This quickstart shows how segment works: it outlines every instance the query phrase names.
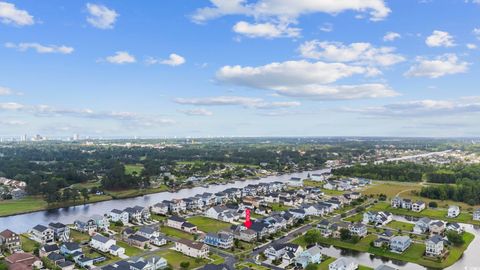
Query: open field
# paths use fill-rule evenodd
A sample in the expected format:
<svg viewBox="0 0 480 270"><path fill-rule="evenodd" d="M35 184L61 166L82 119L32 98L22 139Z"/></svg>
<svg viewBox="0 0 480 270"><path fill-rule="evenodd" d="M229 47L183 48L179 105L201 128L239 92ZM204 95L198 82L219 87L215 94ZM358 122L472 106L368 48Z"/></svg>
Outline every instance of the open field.
<svg viewBox="0 0 480 270"><path fill-rule="evenodd" d="M22 248L25 252L32 252L38 247L40 247L40 244L30 239L25 235L20 235L21 244Z"/></svg>
<svg viewBox="0 0 480 270"><path fill-rule="evenodd" d="M414 226L414 224L398 221L395 220L390 222L386 225L382 227L386 227L397 230L401 230L404 232L410 232L413 230Z"/></svg>
<svg viewBox="0 0 480 270"><path fill-rule="evenodd" d="M401 254L395 253L370 246L370 243L377 237L374 235L369 235L362 239L357 244L342 241L338 239L328 238L321 238L320 243L332 245L337 247L349 249L361 252L366 252L377 255L393 259L398 260L416 263L427 267L436 268L445 268L453 264L458 260L469 245L474 240L474 235L469 233L464 233L463 237L465 242L462 246L454 246L450 247L450 253L448 257L441 262L432 261L423 257L425 249L425 244L413 243L406 251ZM303 236L299 237L291 242L304 246L307 246Z"/></svg>
<svg viewBox="0 0 480 270"><path fill-rule="evenodd" d="M193 235L176 229L164 226L163 226L161 227L160 228L160 232L172 237L188 239L190 240L194 240L194 236Z"/></svg>
<svg viewBox="0 0 480 270"><path fill-rule="evenodd" d="M420 192L422 185L422 183L396 182L374 181L372 185L365 187L361 192L365 195L374 195L385 194L389 200L399 194L400 197L412 199L413 201L422 200L428 205L429 202L433 201L437 202L439 207L446 208L450 205L457 205L464 210L473 211L476 207L480 207L480 205L475 206L469 205L465 203L448 200L435 200L427 198L422 197L415 194L415 192ZM423 183L425 185L438 185L431 183Z"/></svg>
<svg viewBox="0 0 480 270"><path fill-rule="evenodd" d="M216 220L201 216L195 216L193 217L187 219L187 220L198 227L198 229L204 232L217 232L223 229L227 229L232 225L229 223L224 222L217 220Z"/></svg>
<svg viewBox="0 0 480 270"><path fill-rule="evenodd" d="M352 216L348 217L344 219L345 221L354 222L361 222L363 219L363 213L360 213L356 214Z"/></svg>
<svg viewBox="0 0 480 270"><path fill-rule="evenodd" d="M173 250L162 250L155 254L162 257L166 259L173 269L181 269L180 264L183 262L187 262L191 265L187 268L189 269L194 269L199 267L207 263L208 263L208 261L204 259L198 260L194 258L183 255L183 254Z"/></svg>
<svg viewBox="0 0 480 270"><path fill-rule="evenodd" d="M70 236L74 241L79 242L89 241L90 240L90 236L87 234L82 233L76 230L72 230L74 229L70 230Z"/></svg>
<svg viewBox="0 0 480 270"><path fill-rule="evenodd" d="M272 211L276 212L288 210L293 207L283 205L279 203L273 203L268 205L272 208Z"/></svg>
<svg viewBox="0 0 480 270"><path fill-rule="evenodd" d="M138 175L140 175L144 168L145 167L141 164L126 164L125 167L125 174L132 175L135 173Z"/></svg>
<svg viewBox="0 0 480 270"><path fill-rule="evenodd" d="M124 248L125 250L125 254L131 257L132 256L136 256L142 253L143 251L143 250L136 247L130 245L125 242L121 241L117 241L117 245Z"/></svg>

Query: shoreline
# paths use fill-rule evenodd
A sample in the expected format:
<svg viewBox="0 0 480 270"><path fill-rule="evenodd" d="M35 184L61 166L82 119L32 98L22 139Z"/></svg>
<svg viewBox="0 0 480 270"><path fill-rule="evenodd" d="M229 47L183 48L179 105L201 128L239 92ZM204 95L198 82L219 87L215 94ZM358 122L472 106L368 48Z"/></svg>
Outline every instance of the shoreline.
<svg viewBox="0 0 480 270"><path fill-rule="evenodd" d="M154 188L145 190L145 192L138 194L127 195L121 196L113 196L105 192L105 194L100 196L107 196L109 197L99 199L94 201L89 201L85 203L66 203L61 205L57 205L49 207L44 207L40 209L20 211L16 211L15 213L0 214L0 218L12 217L15 216L34 213L38 212L54 210L79 206L84 206L97 203L109 201L128 199L166 192L174 193L179 191L184 190L192 189L197 187L201 187L203 185L197 185L199 186L184 187L176 189L172 189L168 188L164 190L158 191ZM259 181L264 178L279 175L279 176L297 173L313 171L323 169L321 168L309 170L288 172L281 174L277 173L273 173L266 175L250 177L251 178L245 178L234 180L232 181L242 181L255 180ZM218 185L228 184L228 182L233 180L226 180L225 183L219 183ZM46 202L43 199L39 199L42 203ZM37 199L34 197L30 197L30 196L26 198ZM20 200L16 200L16 202L20 202L25 199ZM2 206L2 202L0 202L0 209ZM13 204L11 207L15 207Z"/></svg>

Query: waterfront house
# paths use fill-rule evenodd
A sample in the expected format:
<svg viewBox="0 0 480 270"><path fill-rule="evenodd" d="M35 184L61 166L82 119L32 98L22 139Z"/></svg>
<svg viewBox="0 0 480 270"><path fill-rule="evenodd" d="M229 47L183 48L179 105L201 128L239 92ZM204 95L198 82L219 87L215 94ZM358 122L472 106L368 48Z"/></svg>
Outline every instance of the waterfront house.
<svg viewBox="0 0 480 270"><path fill-rule="evenodd" d="M151 210L154 214L161 215L167 215L169 211L169 205L168 203L164 201L156 204L152 206Z"/></svg>
<svg viewBox="0 0 480 270"><path fill-rule="evenodd" d="M10 253L14 253L17 251L21 250L21 247L20 236L16 233L8 229L1 232L0 233L0 247L5 250L9 251Z"/></svg>
<svg viewBox="0 0 480 270"><path fill-rule="evenodd" d="M358 268L358 263L357 263L352 259L344 257L340 257L333 262L329 264L329 270L354 270Z"/></svg>
<svg viewBox="0 0 480 270"><path fill-rule="evenodd" d="M228 206L220 205L222 206L217 206L211 207L207 210L205 212L205 216L209 218L220 220L225 222L234 223L232 222L237 221L241 218L238 212L238 209L233 209L226 207Z"/></svg>
<svg viewBox="0 0 480 270"><path fill-rule="evenodd" d="M438 235L435 235L426 240L425 245L426 245L426 249L425 253L427 256L431 256L436 257L442 255L444 248L444 243L443 238Z"/></svg>
<svg viewBox="0 0 480 270"><path fill-rule="evenodd" d="M209 251L209 247L203 243L199 242L195 242L187 239L180 239L175 242L175 246L174 249L179 252L183 253L185 255L196 258L207 258L208 256Z"/></svg>
<svg viewBox="0 0 480 270"><path fill-rule="evenodd" d="M54 234L53 230L45 226L39 224L32 228L29 232L29 235L30 233L32 239L37 242L44 245L44 244L53 243L54 241Z"/></svg>
<svg viewBox="0 0 480 270"><path fill-rule="evenodd" d="M110 224L108 219L106 216L98 215L92 215L91 219L93 220L96 225L97 229L97 233L99 231L107 231L109 227Z"/></svg>
<svg viewBox="0 0 480 270"><path fill-rule="evenodd" d="M456 218L460 213L460 209L459 207L455 205L450 205L452 206L449 206L448 210L447 217L452 218Z"/></svg>
<svg viewBox="0 0 480 270"><path fill-rule="evenodd" d="M64 224L59 222L53 223L54 222L50 223L49 224L49 228L53 230L55 240L58 241L65 242L69 240L70 236L70 228Z"/></svg>
<svg viewBox="0 0 480 270"><path fill-rule="evenodd" d="M303 270L307 265L312 264L317 264L321 262L322 258L321 249L316 245L315 245L304 251L299 254L295 259L295 265L301 267Z"/></svg>
<svg viewBox="0 0 480 270"><path fill-rule="evenodd" d="M403 253L411 244L411 240L410 237L406 236L394 236L396 237L392 237L390 241L390 250L393 252Z"/></svg>
<svg viewBox="0 0 480 270"><path fill-rule="evenodd" d="M419 212L423 211L426 207L426 206L425 202L421 201L417 201L412 204L412 206L411 210L415 212Z"/></svg>
<svg viewBox="0 0 480 270"><path fill-rule="evenodd" d="M458 233L459 234L463 233L463 228L460 226L461 225L455 222L450 222L446 224L446 231L454 231Z"/></svg>
<svg viewBox="0 0 480 270"><path fill-rule="evenodd" d="M429 230L429 226L432 220L426 217L423 217L416 221L413 230L413 232L419 234L425 233Z"/></svg>
<svg viewBox="0 0 480 270"><path fill-rule="evenodd" d="M95 234L91 239L89 243L89 246L102 252L109 252L111 246L116 245L116 240L109 238L106 237L100 234Z"/></svg>
<svg viewBox="0 0 480 270"><path fill-rule="evenodd" d="M75 229L81 232L86 233L90 235L93 235L97 230L97 226L96 222L92 219L84 217L80 217L80 218L74 221L74 225Z"/></svg>
<svg viewBox="0 0 480 270"><path fill-rule="evenodd" d="M207 233L207 234L204 239L204 243L213 246L221 248L226 249L233 247L233 241L234 237L233 234L223 231L216 233Z"/></svg>
<svg viewBox="0 0 480 270"><path fill-rule="evenodd" d="M129 215L127 212L117 209L114 209L109 212L110 221L115 222L120 222L125 225L128 224L129 220Z"/></svg>
<svg viewBox="0 0 480 270"><path fill-rule="evenodd" d="M385 230L385 231L378 235L378 237L373 243L375 247L379 247L388 246L390 245L390 241L393 236L394 238L394 236L393 232L389 230Z"/></svg>
<svg viewBox="0 0 480 270"><path fill-rule="evenodd" d="M301 246L291 243L286 243L284 244L273 244L268 247L264 252L265 256L270 259L273 260L283 259L283 256L287 253L289 253L293 255L293 259L294 258L299 255L303 252L303 248ZM290 262L291 262L290 259L292 256L287 256L289 257L284 258Z"/></svg>

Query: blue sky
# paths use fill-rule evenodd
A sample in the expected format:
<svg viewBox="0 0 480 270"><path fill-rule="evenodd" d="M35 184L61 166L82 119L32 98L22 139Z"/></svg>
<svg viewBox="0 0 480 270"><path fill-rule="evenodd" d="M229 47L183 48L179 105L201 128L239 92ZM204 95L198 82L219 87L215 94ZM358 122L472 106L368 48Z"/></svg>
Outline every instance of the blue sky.
<svg viewBox="0 0 480 270"><path fill-rule="evenodd" d="M114 1L24 1L0 0L0 136L13 136L41 134L48 136L70 136L75 133L98 137L121 136L179 137L222 136L478 136L480 131L480 100L478 60L480 56L480 0L407 0L403 1L373 0L252 0Z"/></svg>

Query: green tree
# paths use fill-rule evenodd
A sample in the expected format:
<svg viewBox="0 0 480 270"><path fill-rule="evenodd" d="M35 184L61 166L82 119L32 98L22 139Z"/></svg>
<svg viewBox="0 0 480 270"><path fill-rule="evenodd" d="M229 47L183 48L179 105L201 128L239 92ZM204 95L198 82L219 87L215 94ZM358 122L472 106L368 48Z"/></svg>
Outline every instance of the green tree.
<svg viewBox="0 0 480 270"><path fill-rule="evenodd" d="M84 188L80 190L80 192L83 198L84 204L88 201L89 201L90 198L89 194L88 189Z"/></svg>
<svg viewBox="0 0 480 270"><path fill-rule="evenodd" d="M184 261L180 263L181 270L182 269L188 269L190 265L190 262Z"/></svg>
<svg viewBox="0 0 480 270"><path fill-rule="evenodd" d="M461 235L455 231L448 231L446 234L447 237L450 242L457 246L463 245L465 241L464 240L462 236L463 235Z"/></svg>
<svg viewBox="0 0 480 270"><path fill-rule="evenodd" d="M305 234L304 239L308 246L309 245L310 245L318 243L320 241L321 235L319 231L314 229L309 231Z"/></svg>
<svg viewBox="0 0 480 270"><path fill-rule="evenodd" d="M347 228L343 228L341 229L340 230L340 237L342 241L350 240L352 237L350 230L346 229Z"/></svg>

